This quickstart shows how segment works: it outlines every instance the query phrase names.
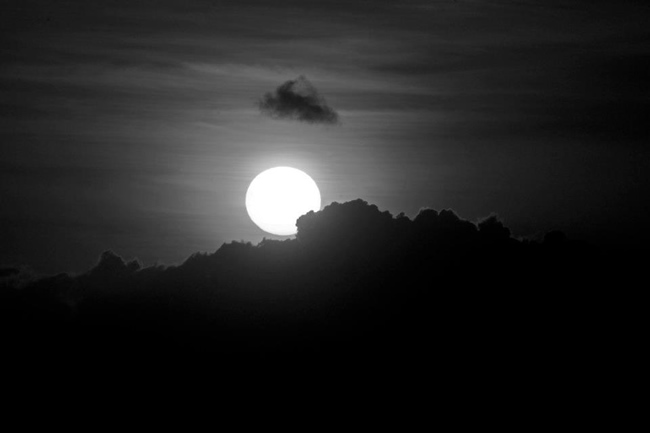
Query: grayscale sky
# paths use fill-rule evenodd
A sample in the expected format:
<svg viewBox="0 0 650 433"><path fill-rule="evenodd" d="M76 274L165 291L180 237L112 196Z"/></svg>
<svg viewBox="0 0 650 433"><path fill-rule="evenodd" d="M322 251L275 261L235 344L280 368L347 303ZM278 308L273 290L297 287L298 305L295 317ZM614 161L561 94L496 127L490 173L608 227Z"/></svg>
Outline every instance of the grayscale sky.
<svg viewBox="0 0 650 433"><path fill-rule="evenodd" d="M243 200L250 180L262 170L279 165L294 166L310 174L321 188L323 203L361 198L395 214L414 216L421 207L450 208L471 221L496 212L516 236L535 236L550 229L562 229L570 236L608 245L644 247L650 242L647 227L650 191L650 7L643 1L555 1L532 0L364 1L150 1L12 0L0 2L0 264L29 264L41 272L80 271L91 266L103 250L110 249L125 257L138 257L146 264L180 262L195 251L214 251L224 242L235 240L260 241L265 234L248 219ZM266 116L257 106L261 96L302 75L306 77L339 116L339 124L310 123Z"/></svg>

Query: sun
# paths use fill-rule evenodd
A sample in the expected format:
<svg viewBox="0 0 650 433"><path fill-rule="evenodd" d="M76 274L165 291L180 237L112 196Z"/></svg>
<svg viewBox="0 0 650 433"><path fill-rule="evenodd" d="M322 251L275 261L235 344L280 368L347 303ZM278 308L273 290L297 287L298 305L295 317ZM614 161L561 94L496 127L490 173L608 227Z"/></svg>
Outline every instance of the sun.
<svg viewBox="0 0 650 433"><path fill-rule="evenodd" d="M296 221L300 216L312 211L319 211L321 203L320 192L314 180L303 171L289 167L276 167L264 171L255 177L249 186L246 195L246 207L251 220L264 231L277 235L285 236L297 233Z"/></svg>

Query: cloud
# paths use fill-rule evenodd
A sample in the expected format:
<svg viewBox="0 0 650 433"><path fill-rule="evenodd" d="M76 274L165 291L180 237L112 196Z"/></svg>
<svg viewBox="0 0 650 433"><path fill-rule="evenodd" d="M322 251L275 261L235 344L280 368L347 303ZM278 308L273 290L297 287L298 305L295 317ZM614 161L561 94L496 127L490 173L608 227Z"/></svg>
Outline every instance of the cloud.
<svg viewBox="0 0 650 433"><path fill-rule="evenodd" d="M149 355L174 365L192 353L208 360L264 359L295 360L297 355L316 354L315 360L362 358L394 364L450 352L456 357L476 359L476 351L490 354L484 359L519 356L528 344L537 352L573 345L571 327L584 304L599 293L597 287L607 287L609 264L600 259L592 247L556 233L541 242L515 240L495 215L477 224L459 217L454 211L425 209L412 219L401 214L396 217L360 199L344 203L332 203L320 211L306 214L297 220L298 236L282 241L265 239L257 245L241 242L226 243L214 252L193 254L182 265L143 267L136 261L126 261L112 251L104 252L95 266L86 273L74 276L63 274L33 281L17 290L5 285L0 306L5 327L18 330L15 340L29 342L21 350L34 359L42 359L48 353L65 354L73 359L93 353L113 354L117 360ZM4 274L15 275L9 268Z"/></svg>
<svg viewBox="0 0 650 433"><path fill-rule="evenodd" d="M339 123L339 116L326 102L313 85L303 75L296 79L287 81L281 85L273 92L268 92L259 100L258 105L261 112L273 118L297 120L303 122L311 123L334 124Z"/></svg>
<svg viewBox="0 0 650 433"><path fill-rule="evenodd" d="M13 267L0 267L0 278L10 277L11 276L16 275L20 273L20 269Z"/></svg>

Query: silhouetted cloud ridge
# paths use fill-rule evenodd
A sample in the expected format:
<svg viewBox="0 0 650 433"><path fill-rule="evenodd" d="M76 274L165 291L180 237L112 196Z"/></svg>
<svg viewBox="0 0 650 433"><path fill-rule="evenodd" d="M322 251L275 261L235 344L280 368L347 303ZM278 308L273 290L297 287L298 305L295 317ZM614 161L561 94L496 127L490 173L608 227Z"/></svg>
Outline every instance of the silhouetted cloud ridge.
<svg viewBox="0 0 650 433"><path fill-rule="evenodd" d="M91 270L75 277L65 274L17 283L18 270L5 268L0 275L2 318L6 326L22 329L31 347L53 348L45 330L70 337L70 350L105 350L108 344L115 351L188 350L215 353L284 353L307 352L337 354L352 352L396 354L405 348L423 354L432 348L427 342L435 335L438 340L463 341L485 335L485 344L505 350L523 341L534 341L538 326L560 339L569 319L565 313L594 296L595 281L607 283L611 268L592 246L568 239L562 232L550 232L542 243L515 239L495 214L477 223L463 219L451 210L423 209L412 219L402 214L396 216L360 199L342 203L333 203L318 212L310 212L298 218L296 238L281 241L266 239L256 245L246 242L228 242L212 253L195 253L180 265L143 267L137 260L127 261L111 251L105 251Z"/></svg>

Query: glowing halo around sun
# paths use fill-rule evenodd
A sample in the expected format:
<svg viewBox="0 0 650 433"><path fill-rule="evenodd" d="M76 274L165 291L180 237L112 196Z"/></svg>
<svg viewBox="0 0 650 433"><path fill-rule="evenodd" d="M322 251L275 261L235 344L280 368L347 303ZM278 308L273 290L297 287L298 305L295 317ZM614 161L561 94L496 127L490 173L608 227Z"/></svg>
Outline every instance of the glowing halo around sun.
<svg viewBox="0 0 650 433"><path fill-rule="evenodd" d="M292 235L297 232L296 222L299 217L311 211L316 211L320 210L321 200L320 191L312 178L301 170L289 167L276 167L264 171L255 177L249 186L246 195L246 205L247 211L252 221L263 230L269 233L283 236Z"/></svg>

